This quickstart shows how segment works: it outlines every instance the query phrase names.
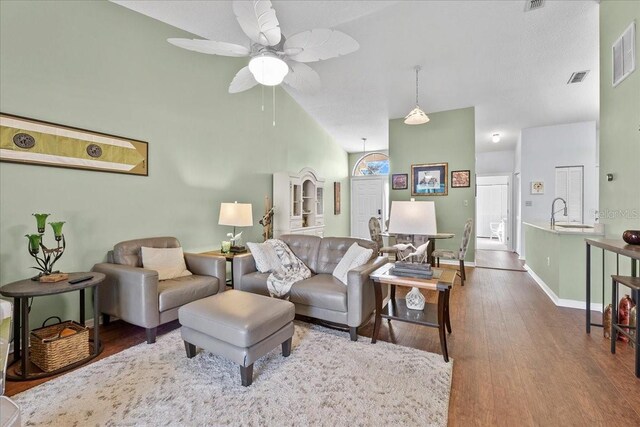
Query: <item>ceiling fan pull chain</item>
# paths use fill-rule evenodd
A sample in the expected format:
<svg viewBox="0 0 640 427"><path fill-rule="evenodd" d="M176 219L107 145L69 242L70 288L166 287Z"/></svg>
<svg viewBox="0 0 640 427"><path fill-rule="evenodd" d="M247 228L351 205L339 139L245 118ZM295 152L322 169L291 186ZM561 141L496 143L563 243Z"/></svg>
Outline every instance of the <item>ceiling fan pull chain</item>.
<svg viewBox="0 0 640 427"><path fill-rule="evenodd" d="M275 86L272 86L273 90L273 98L272 96L273 102L273 127L277 126L276 125L276 97Z"/></svg>
<svg viewBox="0 0 640 427"><path fill-rule="evenodd" d="M261 107L262 111L263 113L265 109L264 102L264 85L261 85L261 89L262 103Z"/></svg>

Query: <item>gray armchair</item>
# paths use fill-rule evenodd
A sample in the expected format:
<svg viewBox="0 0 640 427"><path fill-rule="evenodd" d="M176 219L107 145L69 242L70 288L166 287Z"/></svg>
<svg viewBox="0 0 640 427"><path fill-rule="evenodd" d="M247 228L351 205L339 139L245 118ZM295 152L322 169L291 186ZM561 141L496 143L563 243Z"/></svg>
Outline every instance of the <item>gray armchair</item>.
<svg viewBox="0 0 640 427"><path fill-rule="evenodd" d="M224 257L216 257L205 255L184 253L186 267L194 275L159 281L157 271L142 268L141 247L164 248L176 248L181 246L178 240L172 237L158 237L126 241L116 244L113 250L108 253L108 262L95 265L92 270L106 274L106 280L98 287L103 323L108 324L111 316L115 316L129 323L146 328L148 344L156 342L157 326L178 319L178 309L183 305L224 291L226 284L226 261Z"/></svg>

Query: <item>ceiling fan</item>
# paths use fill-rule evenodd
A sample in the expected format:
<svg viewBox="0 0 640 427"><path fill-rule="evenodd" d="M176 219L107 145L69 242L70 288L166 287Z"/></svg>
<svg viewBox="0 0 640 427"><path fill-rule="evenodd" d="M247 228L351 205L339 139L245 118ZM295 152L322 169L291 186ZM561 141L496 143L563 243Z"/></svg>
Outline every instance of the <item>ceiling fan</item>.
<svg viewBox="0 0 640 427"><path fill-rule="evenodd" d="M346 34L336 30L326 29L316 29L304 31L286 38L281 32L276 14L270 0L254 0L248 1L234 0L233 5L234 13L243 31L251 39L250 47L230 43L199 39L169 38L168 42L176 46L201 53L235 57L251 57L249 64L238 72L229 86L229 93L238 93L249 89L258 84L273 86L284 83L300 92L313 93L320 89L320 78L316 71L304 63L329 59L354 52L359 48L358 42Z"/></svg>

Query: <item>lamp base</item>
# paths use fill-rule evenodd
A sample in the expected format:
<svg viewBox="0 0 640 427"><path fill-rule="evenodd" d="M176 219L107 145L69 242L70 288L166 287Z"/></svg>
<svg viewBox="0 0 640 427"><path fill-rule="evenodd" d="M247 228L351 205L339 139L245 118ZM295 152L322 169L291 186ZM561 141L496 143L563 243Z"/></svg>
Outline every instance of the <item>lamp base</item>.
<svg viewBox="0 0 640 427"><path fill-rule="evenodd" d="M231 246L230 251L232 253L242 253L247 252L247 250L245 246Z"/></svg>

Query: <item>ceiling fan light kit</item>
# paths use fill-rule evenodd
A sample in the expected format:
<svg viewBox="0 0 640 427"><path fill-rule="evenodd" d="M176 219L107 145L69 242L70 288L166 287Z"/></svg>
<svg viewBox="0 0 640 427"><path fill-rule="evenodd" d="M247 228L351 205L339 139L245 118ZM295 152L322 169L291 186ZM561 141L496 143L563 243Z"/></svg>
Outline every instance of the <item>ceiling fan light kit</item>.
<svg viewBox="0 0 640 427"><path fill-rule="evenodd" d="M420 65L415 67L416 77L416 106L405 118L404 123L408 125L417 125L424 124L430 121L430 120L426 113L420 108L419 103L418 93L419 85L418 74L421 69Z"/></svg>
<svg viewBox="0 0 640 427"><path fill-rule="evenodd" d="M500 134L498 133L494 133L492 136L492 142L494 143L498 143L500 140Z"/></svg>
<svg viewBox="0 0 640 427"><path fill-rule="evenodd" d="M179 47L201 53L237 57L250 57L249 65L238 72L229 86L229 93L237 93L250 89L258 84L273 86L283 83L300 92L309 93L317 92L320 87L320 79L316 71L304 63L320 61L348 54L359 49L359 43L346 34L333 29L312 29L295 34L287 38L282 35L276 13L269 0L253 0L249 1L235 0L233 4L233 11L241 28L251 41L251 49L237 44L207 40L168 38L169 43Z"/></svg>

